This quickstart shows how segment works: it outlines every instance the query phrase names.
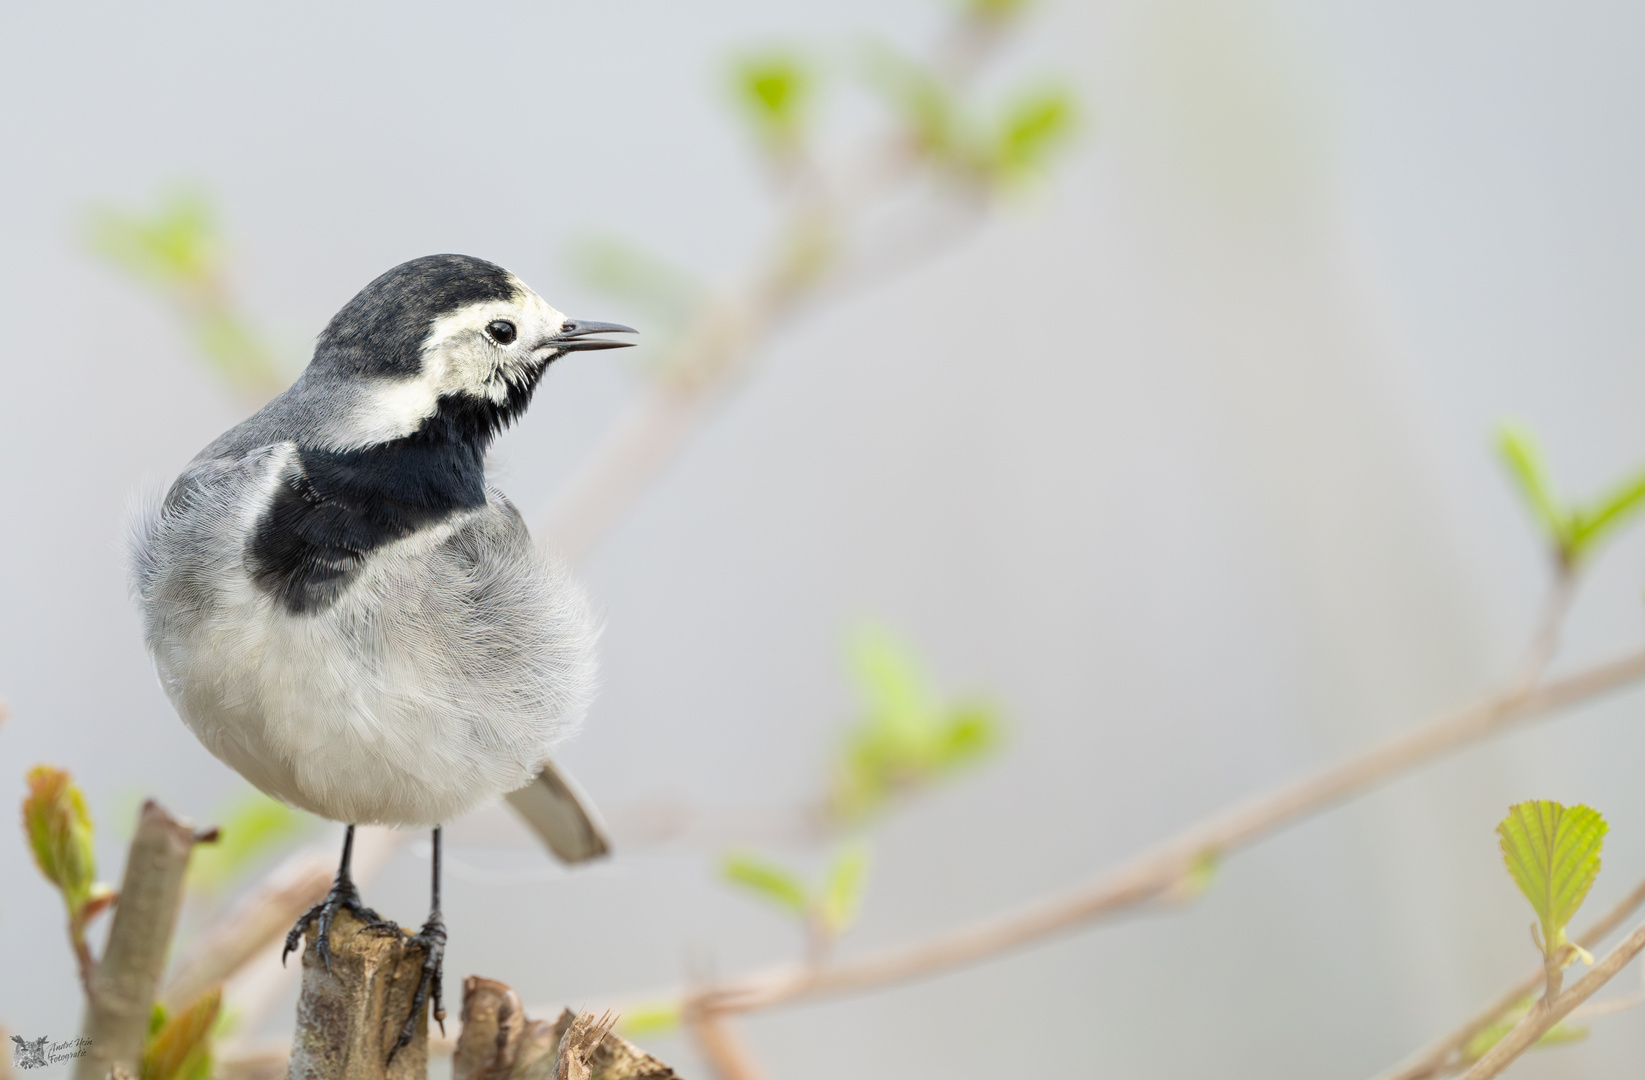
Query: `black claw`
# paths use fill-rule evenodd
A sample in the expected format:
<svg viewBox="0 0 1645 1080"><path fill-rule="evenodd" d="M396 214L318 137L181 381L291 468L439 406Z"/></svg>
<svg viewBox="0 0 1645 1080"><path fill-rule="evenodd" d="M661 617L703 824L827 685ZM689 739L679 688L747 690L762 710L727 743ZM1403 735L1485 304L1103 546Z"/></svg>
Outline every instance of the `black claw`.
<svg viewBox="0 0 1645 1080"><path fill-rule="evenodd" d="M356 887L346 878L340 878L335 883L325 899L301 916L288 934L282 951L281 960L283 966L288 956L298 948L309 925L318 922L317 943L318 954L328 973L331 969L330 928L338 910L347 910L372 930L394 925L379 916L375 911L363 905Z"/></svg>
<svg viewBox="0 0 1645 1080"><path fill-rule="evenodd" d="M445 1033L443 1022L446 1016L442 999L443 952L446 942L446 929L438 912L432 914L417 935L407 938L407 944L421 946L425 951L420 980L414 995L410 1013L387 1060L391 1063L396 1053L410 1043L415 1033L417 1020L432 996L432 1017L440 1027L442 1037Z"/></svg>

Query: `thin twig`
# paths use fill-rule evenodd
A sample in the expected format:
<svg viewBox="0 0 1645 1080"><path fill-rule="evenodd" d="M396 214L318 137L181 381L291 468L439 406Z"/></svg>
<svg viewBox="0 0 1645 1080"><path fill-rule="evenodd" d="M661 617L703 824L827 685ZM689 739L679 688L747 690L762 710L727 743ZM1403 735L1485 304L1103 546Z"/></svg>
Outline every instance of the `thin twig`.
<svg viewBox="0 0 1645 1080"><path fill-rule="evenodd" d="M1539 1001L1512 1031L1478 1061L1466 1074L1465 1080L1490 1080L1536 1043L1555 1026L1614 977L1645 949L1645 925L1641 925L1586 975L1556 999Z"/></svg>
<svg viewBox="0 0 1645 1080"><path fill-rule="evenodd" d="M1565 707L1628 685L1645 677L1645 650L1640 650L1529 689L1507 691L1457 711L1338 766L1207 819L1133 859L1096 883L1068 894L910 946L891 949L822 969L784 967L705 987L687 995L688 1008L711 1012L747 1012L792 1002L905 982L980 961L1095 920L1134 908L1168 893L1177 883L1211 860L1451 751Z"/></svg>
<svg viewBox="0 0 1645 1080"><path fill-rule="evenodd" d="M763 1080L764 1074L745 1042L725 1016L706 1012L688 1018L686 1025L699 1049L710 1066L722 1080Z"/></svg>
<svg viewBox="0 0 1645 1080"><path fill-rule="evenodd" d="M551 549L570 562L585 554L659 473L701 421L719 394L748 369L757 350L780 324L803 305L817 301L843 281L873 276L873 267L848 262L842 249L856 225L887 198L926 172L927 159L909 149L907 133L899 130L890 140L876 140L842 171L846 180L835 183L807 156L791 174L792 203L747 284L727 299L708 305L663 367L663 375L643 391L577 473L549 516L544 531ZM951 94L962 90L1003 39L1004 19L961 14L941 54L937 69ZM973 228L982 216L974 213L961 220L963 228Z"/></svg>
<svg viewBox="0 0 1645 1080"><path fill-rule="evenodd" d="M824 286L839 276L840 266L808 261L803 244L795 245L817 221L842 230L872 202L919 173L919 159L904 152L901 141L894 155L877 144L864 153L873 180L855 187L842 199L819 178L795 187L798 194L761 267L735 296L709 304L684 336L660 374L622 415L558 500L542 531L550 548L569 562L583 557L662 470L710 410L718 395L746 370L756 349L798 305L821 296ZM239 938L241 945L220 953L198 953L174 978L179 985L194 985L207 975L228 979L268 947L269 927L288 926L325 890L317 875L297 889L278 872L258 884L236 911L257 913L256 933ZM964 84L1002 39L1000 20L962 16L940 65L955 88ZM221 941L234 934L238 918L221 919L207 936ZM300 858L326 859L323 848L311 847ZM371 871L357 867L355 878L362 885Z"/></svg>
<svg viewBox="0 0 1645 1080"><path fill-rule="evenodd" d="M1407 1064L1380 1075L1377 1080L1427 1080L1462 1066L1452 1060L1460 1050L1530 996L1545 979L1545 970L1540 966L1462 1025L1422 1050ZM1628 918L1645 900L1645 882L1643 882L1575 939L1579 945L1592 950Z"/></svg>
<svg viewBox="0 0 1645 1080"><path fill-rule="evenodd" d="M1574 570L1563 562L1556 565L1553 578L1537 627L1528 646L1517 677L1510 685L1515 689L1528 690L1540 680L1557 650L1566 619L1578 584L1578 577Z"/></svg>

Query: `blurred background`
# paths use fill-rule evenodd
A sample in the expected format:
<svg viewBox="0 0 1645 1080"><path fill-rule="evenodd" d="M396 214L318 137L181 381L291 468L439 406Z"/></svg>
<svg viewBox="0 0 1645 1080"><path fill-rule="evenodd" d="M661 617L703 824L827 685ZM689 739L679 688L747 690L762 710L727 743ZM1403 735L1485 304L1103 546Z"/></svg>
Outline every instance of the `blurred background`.
<svg viewBox="0 0 1645 1080"><path fill-rule="evenodd" d="M1203 815L1395 733L1507 677L1534 625L1549 561L1490 450L1493 424L1517 416L1539 432L1561 488L1590 493L1645 459L1645 312L1642 12L1636 5L1248 0L1040 0L979 78L983 97L1052 80L1076 117L1042 168L888 271L828 292L773 328L656 477L576 563L605 620L602 693L564 762L612 820L618 855L591 870L562 871L500 810L454 825L446 896L448 1008L471 972L506 980L533 1006L624 1000L798 956L795 921L722 880L723 852L743 844L814 876L829 850L784 826L826 793L843 735L863 711L849 655L865 623L903 640L944 697L991 702L999 747L876 820L860 916L840 953L910 941L1072 886ZM703 297L735 295L783 219L770 150L751 134L730 73L750 50L784 49L818 71L851 71L869 36L917 55L955 15L942 1L612 3L9 5L1 16L5 123L0 535L0 801L22 798L24 769L43 760L71 769L90 799L104 876L116 880L141 796L205 822L246 789L179 724L154 679L123 584L123 509L250 410L246 395L212 373L175 311L93 248L99 205L147 211L178 189L210 199L237 301L289 380L329 315L384 268L430 251L470 252L509 267L565 312L640 326L646 347L557 363L526 419L495 448L493 476L533 522L543 522L668 349L654 314L588 269L588 236L620 236L703 283ZM1230 858L1195 905L1100 925L938 979L752 1016L741 1028L772 1078L1035 1075L1365 1077L1458 1023L1533 963L1525 906L1502 871L1492 827L1521 798L1587 801L1613 823L1594 912L1645 876L1642 697L1623 694L1438 763ZM0 1021L12 1032L72 1037L81 1005L59 899L34 871L18 828L0 828ZM1600 659L1639 642L1645 539L1631 534L1609 548L1582 586L1561 664ZM1516 1076L1635 1077L1645 1046L1645 1012L1600 1019L1587 1043L1533 1054ZM426 910L427 850L402 845L365 891L374 907L411 924ZM847 75L817 83L821 145L850 147L883 119ZM639 1040L688 1076L705 1074L691 1041L665 1031ZM293 983L261 1025L289 1033ZM335 843L333 826L316 822L285 842Z"/></svg>

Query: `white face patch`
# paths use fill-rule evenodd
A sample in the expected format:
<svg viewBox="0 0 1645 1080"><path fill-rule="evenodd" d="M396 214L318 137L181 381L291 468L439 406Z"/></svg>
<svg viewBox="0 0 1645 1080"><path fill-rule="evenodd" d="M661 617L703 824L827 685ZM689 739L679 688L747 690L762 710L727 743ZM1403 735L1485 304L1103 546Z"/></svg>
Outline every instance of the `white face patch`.
<svg viewBox="0 0 1645 1080"><path fill-rule="evenodd" d="M463 393L499 404L507 400L511 383L523 382L554 350L546 342L568 319L516 279L512 279L522 297L513 301L489 301L470 305L433 321L421 347L422 371L414 378L374 380L366 386L351 420L347 444L334 447L339 450L356 449L408 436L437 411L439 398ZM512 323L516 331L513 343L500 344L486 330L497 319Z"/></svg>

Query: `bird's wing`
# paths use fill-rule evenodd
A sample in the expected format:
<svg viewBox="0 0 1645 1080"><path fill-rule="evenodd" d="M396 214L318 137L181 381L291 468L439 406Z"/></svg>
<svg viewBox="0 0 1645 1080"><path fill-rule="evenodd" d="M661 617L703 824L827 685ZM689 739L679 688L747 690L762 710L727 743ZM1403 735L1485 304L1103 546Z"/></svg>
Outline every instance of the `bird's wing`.
<svg viewBox="0 0 1645 1080"><path fill-rule="evenodd" d="M609 854L610 846L604 826L591 802L570 777L551 762L545 762L538 776L530 784L506 796L508 802L534 830L553 854L566 864L577 864Z"/></svg>

